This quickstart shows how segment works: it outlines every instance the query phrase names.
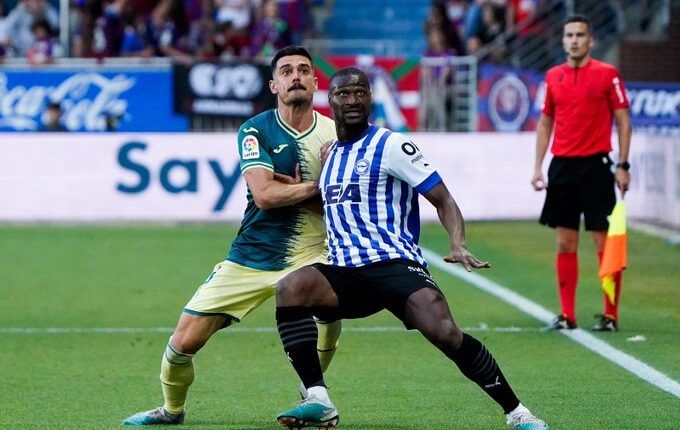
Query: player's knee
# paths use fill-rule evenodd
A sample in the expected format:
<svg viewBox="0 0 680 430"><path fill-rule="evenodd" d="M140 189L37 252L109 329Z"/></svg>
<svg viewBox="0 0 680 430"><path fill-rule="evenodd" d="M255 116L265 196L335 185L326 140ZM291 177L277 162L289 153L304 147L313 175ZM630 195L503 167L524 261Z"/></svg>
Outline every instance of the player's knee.
<svg viewBox="0 0 680 430"><path fill-rule="evenodd" d="M463 333L451 319L441 321L439 326L436 338L441 350L442 349L448 351L455 351L459 349L463 339Z"/></svg>
<svg viewBox="0 0 680 430"><path fill-rule="evenodd" d="M557 244L558 252L563 253L567 253L576 252L578 245L578 241L571 237L566 237L562 238L559 238Z"/></svg>
<svg viewBox="0 0 680 430"><path fill-rule="evenodd" d="M187 354L195 354L205 343L205 341L199 341L196 339L192 338L184 333L176 333L172 337L170 342L173 348L177 351Z"/></svg>

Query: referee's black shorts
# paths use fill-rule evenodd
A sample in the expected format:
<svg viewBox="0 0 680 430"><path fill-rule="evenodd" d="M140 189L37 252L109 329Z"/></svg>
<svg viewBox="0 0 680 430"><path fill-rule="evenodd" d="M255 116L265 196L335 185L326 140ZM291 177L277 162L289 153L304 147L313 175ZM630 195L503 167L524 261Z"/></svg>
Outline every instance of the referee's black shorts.
<svg viewBox="0 0 680 430"><path fill-rule="evenodd" d="M548 185L545 203L540 218L540 223L554 228L561 227L579 230L581 214L584 215L585 229L591 231L605 231L609 228L607 218L611 213L616 203L615 188L615 179L613 171L613 163L606 152L584 157L554 157L551 162L548 173Z"/></svg>
<svg viewBox="0 0 680 430"><path fill-rule="evenodd" d="M314 315L325 321L334 321L340 319L362 318L386 309L403 321L406 303L411 294L423 288L430 288L440 291L438 287L426 268L415 262L406 260L397 259L374 263L357 267L344 267L318 263L311 265L321 272L328 281L338 297L339 303L338 308L326 311L322 310ZM412 328L405 324L407 329Z"/></svg>

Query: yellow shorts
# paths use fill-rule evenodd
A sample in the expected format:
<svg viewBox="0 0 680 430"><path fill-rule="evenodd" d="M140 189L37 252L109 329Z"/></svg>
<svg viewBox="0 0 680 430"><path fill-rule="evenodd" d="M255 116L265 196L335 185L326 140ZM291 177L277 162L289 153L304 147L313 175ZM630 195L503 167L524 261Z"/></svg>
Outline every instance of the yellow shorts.
<svg viewBox="0 0 680 430"><path fill-rule="evenodd" d="M196 315L224 315L233 321L238 322L269 298L275 294L275 286L277 282L288 274L299 268L319 262L323 263L327 262L326 256L320 254L300 260L289 268L279 271L266 271L249 268L227 260L217 264L208 278L199 288L184 308L184 312Z"/></svg>

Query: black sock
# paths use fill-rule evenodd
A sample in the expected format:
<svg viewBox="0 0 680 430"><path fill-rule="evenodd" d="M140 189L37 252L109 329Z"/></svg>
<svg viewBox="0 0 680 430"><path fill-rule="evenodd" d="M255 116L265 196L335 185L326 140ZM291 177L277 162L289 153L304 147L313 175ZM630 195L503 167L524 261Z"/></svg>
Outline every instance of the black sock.
<svg viewBox="0 0 680 430"><path fill-rule="evenodd" d="M310 311L303 307L294 306L292 307L276 307L276 314L277 326L284 350L301 380L306 388L314 386L325 386L317 352L318 329Z"/></svg>
<svg viewBox="0 0 680 430"><path fill-rule="evenodd" d="M512 411L519 405L519 401L512 389L507 382L497 363L494 358L484 345L474 338L464 333L462 343L460 347L455 353L452 359L466 377L476 383L492 398L501 406L506 414Z"/></svg>

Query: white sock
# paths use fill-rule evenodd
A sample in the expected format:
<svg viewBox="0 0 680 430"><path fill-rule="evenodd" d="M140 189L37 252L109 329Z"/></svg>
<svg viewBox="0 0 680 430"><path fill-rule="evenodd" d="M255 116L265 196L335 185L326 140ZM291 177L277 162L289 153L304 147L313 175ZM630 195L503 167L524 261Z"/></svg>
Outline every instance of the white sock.
<svg viewBox="0 0 680 430"><path fill-rule="evenodd" d="M327 391L326 387L322 386L314 386L308 388L307 391L309 398L313 397L326 403L332 404Z"/></svg>
<svg viewBox="0 0 680 430"><path fill-rule="evenodd" d="M514 417L515 415L520 414L530 414L530 412L524 405L520 403L516 408L506 415L507 418L510 419Z"/></svg>

